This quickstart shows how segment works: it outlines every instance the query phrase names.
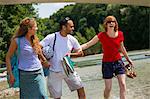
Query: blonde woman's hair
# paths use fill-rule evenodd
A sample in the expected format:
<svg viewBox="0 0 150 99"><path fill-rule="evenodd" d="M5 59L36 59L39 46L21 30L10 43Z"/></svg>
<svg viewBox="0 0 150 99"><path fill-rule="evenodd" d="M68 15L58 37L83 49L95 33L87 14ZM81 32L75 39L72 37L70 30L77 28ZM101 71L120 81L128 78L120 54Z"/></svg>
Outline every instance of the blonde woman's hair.
<svg viewBox="0 0 150 99"><path fill-rule="evenodd" d="M34 50L36 54L40 54L39 53L41 50L42 46L40 44L39 39L36 35L32 35L34 36L31 36L31 45Z"/></svg>
<svg viewBox="0 0 150 99"><path fill-rule="evenodd" d="M28 32L29 29L35 26L36 22L34 18L31 18L27 17L25 18L21 21L19 26L18 29L17 29L15 34L14 35L12 39L25 36ZM36 35L32 35L30 39L31 41L31 45L36 54L38 54L41 49L41 45L40 45L38 37Z"/></svg>
<svg viewBox="0 0 150 99"><path fill-rule="evenodd" d="M14 35L13 34L13 38L22 37L26 35L28 31L28 29L33 27L36 23L35 19L33 18L31 18L27 17L23 19L20 23Z"/></svg>

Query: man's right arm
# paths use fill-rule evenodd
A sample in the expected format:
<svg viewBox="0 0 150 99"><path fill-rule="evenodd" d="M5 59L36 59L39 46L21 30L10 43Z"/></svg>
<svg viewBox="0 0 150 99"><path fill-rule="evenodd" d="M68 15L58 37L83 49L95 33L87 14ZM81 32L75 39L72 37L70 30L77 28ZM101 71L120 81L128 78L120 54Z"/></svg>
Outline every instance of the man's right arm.
<svg viewBox="0 0 150 99"><path fill-rule="evenodd" d="M52 34L49 34L51 35L47 35L41 42L40 40L40 45L43 47L50 45L51 39Z"/></svg>

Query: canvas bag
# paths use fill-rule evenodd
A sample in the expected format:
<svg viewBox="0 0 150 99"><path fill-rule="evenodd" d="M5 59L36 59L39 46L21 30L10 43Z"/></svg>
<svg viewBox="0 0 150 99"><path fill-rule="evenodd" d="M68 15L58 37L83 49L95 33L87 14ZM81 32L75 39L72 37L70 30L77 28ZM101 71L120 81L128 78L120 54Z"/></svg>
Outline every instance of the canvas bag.
<svg viewBox="0 0 150 99"><path fill-rule="evenodd" d="M56 40L56 32L55 35L53 45L52 47L49 45L45 47L42 48L43 53L46 59L49 60L53 57L54 53L54 49ZM49 72L49 68L47 68L43 66L44 76L48 76Z"/></svg>
<svg viewBox="0 0 150 99"><path fill-rule="evenodd" d="M10 88L11 87L15 87L13 88L19 87L19 72L18 68L19 62L18 56L20 52L20 38L17 38L18 42L18 46L17 50L13 55L11 58L10 62L11 61L12 74L14 75L15 81L13 85L10 85L9 80L9 75L7 75L7 80Z"/></svg>

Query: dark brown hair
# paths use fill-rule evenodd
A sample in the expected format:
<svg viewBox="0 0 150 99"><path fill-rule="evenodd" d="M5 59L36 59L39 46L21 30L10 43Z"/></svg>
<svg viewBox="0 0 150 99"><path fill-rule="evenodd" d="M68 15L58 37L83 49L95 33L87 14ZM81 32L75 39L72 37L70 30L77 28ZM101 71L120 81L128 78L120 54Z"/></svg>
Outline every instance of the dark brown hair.
<svg viewBox="0 0 150 99"><path fill-rule="evenodd" d="M59 22L60 28L61 30L63 25L67 25L68 21L71 20L69 17L66 17Z"/></svg>

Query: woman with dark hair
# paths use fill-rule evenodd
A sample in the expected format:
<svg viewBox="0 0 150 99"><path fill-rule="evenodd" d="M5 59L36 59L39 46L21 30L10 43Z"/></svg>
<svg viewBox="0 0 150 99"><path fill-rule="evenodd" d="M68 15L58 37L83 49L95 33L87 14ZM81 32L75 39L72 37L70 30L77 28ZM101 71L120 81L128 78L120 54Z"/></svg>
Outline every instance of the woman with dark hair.
<svg viewBox="0 0 150 99"><path fill-rule="evenodd" d="M41 61L39 60L39 56L40 57L43 63L47 64L48 67L50 65L48 64L47 63L46 58L43 56L40 44L39 43L38 37L36 35L37 26L36 22L34 18L26 18L22 20L19 27L18 27L17 31L12 38L10 46L6 56L6 62L8 74L10 79L9 80L10 84L13 85L15 81L15 80L14 76L12 72L10 60L13 54L17 51L17 50L19 46L20 50L18 54L18 58L19 62L18 66L19 72L19 77L20 83L19 81L20 93L20 99L46 99L48 98L47 94L45 77L44 76Z"/></svg>
<svg viewBox="0 0 150 99"><path fill-rule="evenodd" d="M120 52L121 51L131 66L133 66L133 64L130 58L128 57L127 52L124 46L123 41L124 41L123 32L118 30L118 24L116 18L113 16L107 16L104 21L104 24L105 32L101 32L88 42L82 45L81 46L83 50L84 50L92 46L98 42L100 41L102 45L103 53L102 66L102 70L103 78L105 82L104 99L109 99L112 86L112 79L114 76L115 75L117 77L120 89L120 99L126 99L125 96L126 89L125 76L125 71L124 64L121 57Z"/></svg>

